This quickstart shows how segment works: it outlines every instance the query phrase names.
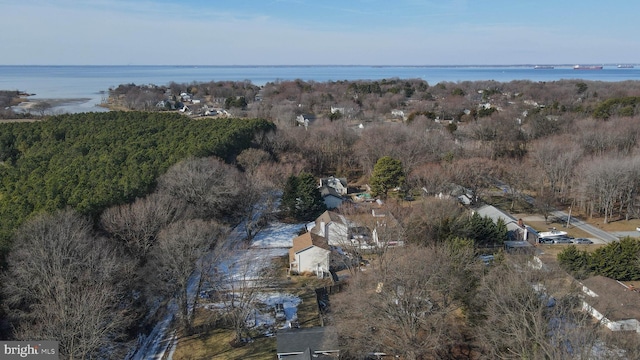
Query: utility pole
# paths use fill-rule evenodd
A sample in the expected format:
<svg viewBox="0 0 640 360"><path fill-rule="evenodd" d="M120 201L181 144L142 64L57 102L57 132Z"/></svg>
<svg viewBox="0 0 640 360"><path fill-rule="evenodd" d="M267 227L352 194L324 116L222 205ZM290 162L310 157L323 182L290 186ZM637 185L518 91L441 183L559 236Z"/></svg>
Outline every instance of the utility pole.
<svg viewBox="0 0 640 360"><path fill-rule="evenodd" d="M572 208L570 206L569 208L569 212L567 220L567 224L566 226L568 229L570 225L571 213Z"/></svg>

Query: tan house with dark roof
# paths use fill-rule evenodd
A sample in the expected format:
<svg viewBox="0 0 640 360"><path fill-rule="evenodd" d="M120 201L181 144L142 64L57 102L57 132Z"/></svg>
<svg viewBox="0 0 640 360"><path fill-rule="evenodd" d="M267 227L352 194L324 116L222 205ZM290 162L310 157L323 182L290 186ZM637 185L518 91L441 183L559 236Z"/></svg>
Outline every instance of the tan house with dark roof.
<svg viewBox="0 0 640 360"><path fill-rule="evenodd" d="M307 232L293 239L293 245L289 250L289 271L299 273L308 272L312 272L320 277L329 274L330 260L330 256L331 252L327 240L323 237L313 233Z"/></svg>

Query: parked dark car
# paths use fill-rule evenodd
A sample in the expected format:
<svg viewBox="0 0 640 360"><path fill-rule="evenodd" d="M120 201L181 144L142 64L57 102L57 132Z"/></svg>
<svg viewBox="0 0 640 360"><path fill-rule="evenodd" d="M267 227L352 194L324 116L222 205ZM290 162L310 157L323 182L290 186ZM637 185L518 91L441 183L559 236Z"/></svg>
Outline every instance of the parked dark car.
<svg viewBox="0 0 640 360"><path fill-rule="evenodd" d="M565 235L559 235L557 236L546 237L539 239L540 244L541 243L546 244L553 244L557 243L556 240L561 240L559 241L568 240L573 240L573 238Z"/></svg>
<svg viewBox="0 0 640 360"><path fill-rule="evenodd" d="M585 238L578 238L573 240L573 243L578 244L593 244L593 241L589 239Z"/></svg>
<svg viewBox="0 0 640 360"><path fill-rule="evenodd" d="M554 244L569 244L573 243L573 242L572 238L565 237L561 237L559 238L555 238L553 241Z"/></svg>

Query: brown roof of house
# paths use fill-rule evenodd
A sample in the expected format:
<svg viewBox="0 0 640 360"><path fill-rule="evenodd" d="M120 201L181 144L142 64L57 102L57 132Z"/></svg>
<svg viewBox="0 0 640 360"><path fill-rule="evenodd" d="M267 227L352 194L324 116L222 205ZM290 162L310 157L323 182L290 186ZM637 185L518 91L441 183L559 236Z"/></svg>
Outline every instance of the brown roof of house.
<svg viewBox="0 0 640 360"><path fill-rule="evenodd" d="M290 262L295 261L295 254L300 251L307 248L312 246L316 246L324 249L329 250L328 244L325 238L316 234L309 232L307 232L293 239L293 246L289 250L289 256Z"/></svg>
<svg viewBox="0 0 640 360"><path fill-rule="evenodd" d="M318 224L321 222L327 223L332 222L336 222L341 223L347 225L345 222L346 218L337 213L328 210L323 213L315 220L316 224Z"/></svg>
<svg viewBox="0 0 640 360"><path fill-rule="evenodd" d="M611 321L634 319L640 320L640 291L629 289L615 280L602 276L595 276L584 280L580 282L590 290L598 295L596 298L585 294L584 300L591 306Z"/></svg>

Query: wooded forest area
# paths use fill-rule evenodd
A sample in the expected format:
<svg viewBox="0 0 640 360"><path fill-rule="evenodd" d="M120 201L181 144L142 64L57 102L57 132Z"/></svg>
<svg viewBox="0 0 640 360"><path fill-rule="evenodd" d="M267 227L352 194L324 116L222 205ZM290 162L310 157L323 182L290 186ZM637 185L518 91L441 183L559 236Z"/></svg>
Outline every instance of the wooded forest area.
<svg viewBox="0 0 640 360"><path fill-rule="evenodd" d="M596 82L577 80L546 82L516 81L505 83L486 81L429 84L418 79L390 79L378 81L307 82L300 80L268 83L261 87L245 82L215 82L153 86L123 85L110 91L110 103L131 110L55 116L31 123L0 124L0 244L4 255L2 332L13 338L59 338L65 357L94 357L109 349L121 353L160 300L175 295L180 299L180 326L191 331L194 305L186 295L187 280L200 253L223 246L228 229L245 219L248 238L256 231L255 208L268 194L294 186L296 177L345 177L353 187L369 185L386 202L402 230L395 234L408 245L406 250L391 251L378 271L383 281L360 275L336 301L334 318L385 306L392 314L385 318L351 318L347 323L334 320L354 346L345 354L356 358L372 347L395 343L407 359L440 358L566 358L571 350L556 344L577 339L583 355L601 339L577 310L573 289L556 302L562 306L547 309L529 283L542 280L539 272L520 273L518 260L501 259L491 269L475 261L474 247L504 240L504 224L490 225L477 216L470 216L455 200L440 200L436 195L453 195L462 187L473 203L484 201L497 191L511 203L547 217L552 210L572 207L576 213L610 222L640 217L640 107L640 82ZM552 317L570 319L563 337L545 327ZM188 103L192 118L177 113L184 92L202 100L200 104ZM199 106L227 108L232 116L199 116ZM395 285L385 296L375 297L367 293L378 282ZM578 265L587 255L567 252L572 272L586 271ZM406 312L388 306L405 298ZM389 167L394 169L393 187L383 175ZM530 317L521 319L515 307L521 305ZM638 354L637 346L625 344L630 354ZM373 319L381 324L379 329L368 328ZM308 123L298 122L298 116L308 116ZM353 333L365 327L371 332Z"/></svg>

